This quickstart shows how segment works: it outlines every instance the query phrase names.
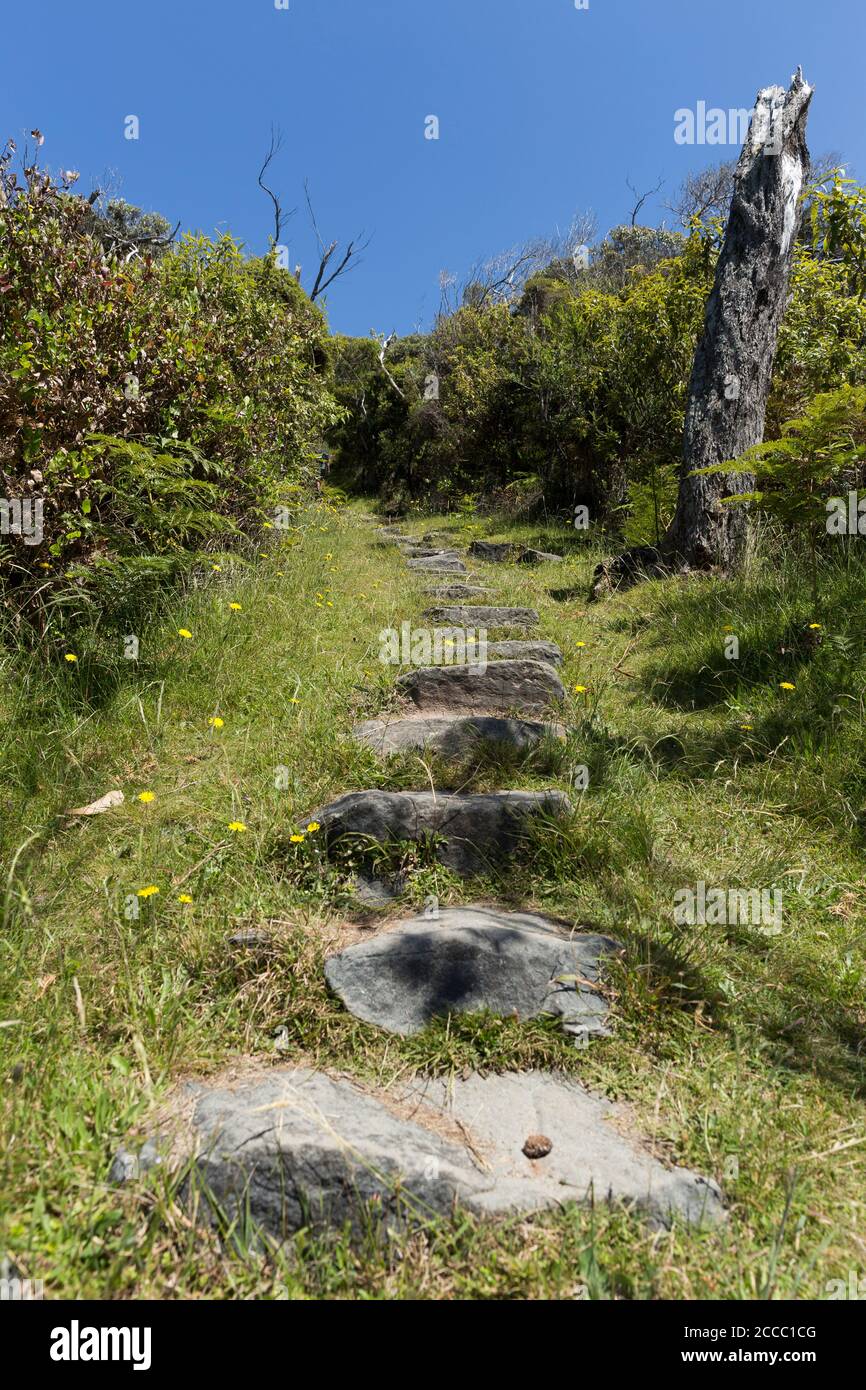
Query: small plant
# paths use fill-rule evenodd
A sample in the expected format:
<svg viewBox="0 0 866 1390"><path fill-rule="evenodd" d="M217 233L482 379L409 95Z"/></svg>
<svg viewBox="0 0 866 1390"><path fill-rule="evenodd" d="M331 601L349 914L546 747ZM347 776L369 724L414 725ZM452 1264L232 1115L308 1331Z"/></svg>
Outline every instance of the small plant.
<svg viewBox="0 0 866 1390"><path fill-rule="evenodd" d="M755 489L724 499L725 505L755 504L804 541L809 554L813 601L817 609L818 591L817 557L820 537L827 532L827 502L835 496L844 480L854 481L866 458L866 388L845 385L836 391L817 395L801 417L784 424L781 438L753 446L739 458L697 472L755 474Z"/></svg>

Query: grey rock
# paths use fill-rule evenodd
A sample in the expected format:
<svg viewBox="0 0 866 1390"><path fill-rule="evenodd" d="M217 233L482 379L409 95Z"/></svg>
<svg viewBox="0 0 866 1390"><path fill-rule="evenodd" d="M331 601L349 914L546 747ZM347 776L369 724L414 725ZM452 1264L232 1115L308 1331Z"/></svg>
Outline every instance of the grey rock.
<svg viewBox="0 0 866 1390"><path fill-rule="evenodd" d="M427 546L421 544L401 547L402 551L409 559L426 559L439 558L446 560L461 559L461 552L455 549L445 549Z"/></svg>
<svg viewBox="0 0 866 1390"><path fill-rule="evenodd" d="M507 563L517 558L519 548L511 543L503 543L479 541L472 541L469 546L469 553L473 556L488 562L501 563Z"/></svg>
<svg viewBox="0 0 866 1390"><path fill-rule="evenodd" d="M414 559L410 558L407 562L409 569L428 572L443 573L467 574L466 566L458 556L451 557L434 554L428 557Z"/></svg>
<svg viewBox="0 0 866 1390"><path fill-rule="evenodd" d="M151 1165L155 1148L162 1149L172 1170L187 1170L180 1192L192 1212L194 1194L199 1194L198 1219L237 1222L241 1237L283 1239L305 1226L317 1232L348 1225L357 1238L369 1230L370 1214L381 1232L452 1215L456 1206L480 1216L505 1216L573 1203L621 1203L640 1210L654 1226L669 1224L673 1218L702 1224L721 1219L723 1210L717 1185L684 1168L666 1168L622 1132L625 1119L613 1104L563 1077L532 1072L420 1082L389 1093L309 1069L285 1065L181 1085L145 1146L149 1158L113 1166L114 1181L132 1181ZM553 1146L545 1160L532 1160L521 1152L528 1133L542 1132Z"/></svg>
<svg viewBox="0 0 866 1390"><path fill-rule="evenodd" d="M556 665L561 665L563 660L561 649L554 643L548 641L510 640L487 642L486 653L488 660L513 659L525 659L545 662Z"/></svg>
<svg viewBox="0 0 866 1390"><path fill-rule="evenodd" d="M606 1032L607 1002L593 987L599 980L602 959L619 948L611 938L594 934L577 934L564 925L538 915L475 906L441 910L435 918L414 917L329 957L324 968L328 983L353 1015L393 1033L407 1035L422 1031L432 1019L459 1013L484 1011L527 1019L543 1015L559 1016L565 1024L578 1025L588 1035Z"/></svg>
<svg viewBox="0 0 866 1390"><path fill-rule="evenodd" d="M354 727L353 736L378 754L384 756L409 750L427 748L437 751L448 757L461 757L482 741L506 744L522 753L536 747L547 738L562 739L566 736L560 725L484 716L465 717L459 716L417 717L389 720L383 719L367 721Z"/></svg>
<svg viewBox="0 0 866 1390"><path fill-rule="evenodd" d="M535 792L513 791L463 795L427 792L391 792L368 790L349 793L314 812L312 818L320 822L323 841L329 849L346 837L363 847L365 841L385 844L437 837L434 850L437 860L464 877L485 872L505 857L514 854L525 839L531 818L538 815L550 817L569 814L572 808L565 795L557 791Z"/></svg>
<svg viewBox="0 0 866 1390"><path fill-rule="evenodd" d="M437 624L494 628L525 627L536 626L539 620L537 611L528 608L476 605L460 605L456 606L436 606L425 611L425 616Z"/></svg>
<svg viewBox="0 0 866 1390"><path fill-rule="evenodd" d="M534 714L542 713L564 699L565 693L561 680L552 666L544 662L524 660L493 660L483 666L470 664L426 667L407 672L397 679L396 687L400 693L409 697L420 710L460 709L507 713L513 710L519 713Z"/></svg>
<svg viewBox="0 0 866 1390"><path fill-rule="evenodd" d="M256 951L266 950L273 945L273 937L269 932L255 929L244 929L227 936L227 944L236 949Z"/></svg>
<svg viewBox="0 0 866 1390"><path fill-rule="evenodd" d="M427 588L423 592L440 600L449 600L469 598L482 598L490 592L487 588L466 584L456 583L454 584Z"/></svg>
<svg viewBox="0 0 866 1390"><path fill-rule="evenodd" d="M564 557L560 555L530 548L522 551L519 558L520 562L528 564L553 563L560 563L564 562Z"/></svg>

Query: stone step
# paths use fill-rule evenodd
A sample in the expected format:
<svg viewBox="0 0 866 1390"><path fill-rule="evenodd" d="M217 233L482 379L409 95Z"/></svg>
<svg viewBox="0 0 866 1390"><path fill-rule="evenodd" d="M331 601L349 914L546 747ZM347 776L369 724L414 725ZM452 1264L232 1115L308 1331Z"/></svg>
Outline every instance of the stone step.
<svg viewBox="0 0 866 1390"><path fill-rule="evenodd" d="M441 600L483 597L491 591L485 587L457 583L440 587L430 587L425 589L424 593Z"/></svg>
<svg viewBox="0 0 866 1390"><path fill-rule="evenodd" d="M500 713L539 714L565 698L565 690L558 675L552 666L544 662L520 660L489 661L484 666L468 664L424 667L406 672L397 679L395 687L421 710L467 710Z"/></svg>
<svg viewBox="0 0 866 1390"><path fill-rule="evenodd" d="M488 641L486 647L487 660L516 659L524 659L545 662L549 664L561 665L563 660L561 649L553 642L541 640L503 640L492 642Z"/></svg>
<svg viewBox="0 0 866 1390"><path fill-rule="evenodd" d="M445 757L460 757L469 752L481 742L504 744L520 753L528 752L549 738L561 742L565 737L565 730L557 724L480 715L468 717L451 715L428 717L417 716L390 720L384 719L366 721L355 726L352 736L382 757L405 751L426 748L442 753Z"/></svg>
<svg viewBox="0 0 866 1390"><path fill-rule="evenodd" d="M569 800L562 792L509 791L467 795L427 792L392 792L365 790L347 794L314 812L310 818L320 823L323 842L328 850L345 838L357 841L373 841L380 845L404 841L416 842L432 836L442 837L435 850L438 861L465 877L485 872L502 859L514 854L525 838L533 816L566 816L572 811Z"/></svg>
<svg viewBox="0 0 866 1390"><path fill-rule="evenodd" d="M240 1232L259 1230L278 1241L303 1227L318 1232L348 1227L355 1239L369 1234L371 1215L384 1231L426 1224L434 1213L451 1220L456 1208L484 1217L559 1209L565 1200L592 1205L621 1204L638 1209L651 1225L664 1226L676 1220L702 1225L723 1220L724 1210L717 1184L685 1168L667 1168L649 1153L626 1110L563 1076L532 1072L416 1079L387 1090L308 1068L249 1065L201 1081L183 1082L169 1094L149 1127L116 1154L109 1176L113 1182L132 1183L157 1166L180 1177L179 1195L193 1218L207 1225L237 1222Z"/></svg>
<svg viewBox="0 0 866 1390"><path fill-rule="evenodd" d="M430 559L435 558L450 559L463 559L462 553L455 549L444 549L422 545L401 546L401 550L405 554L407 559Z"/></svg>
<svg viewBox="0 0 866 1390"><path fill-rule="evenodd" d="M327 981L352 1015L394 1033L409 1035L422 1031L434 1018L481 1011L527 1019L545 1015L557 1017L580 1045L591 1035L606 1035L607 1002L598 989L603 959L621 948L609 936L580 933L571 925L533 914L472 905L402 920L328 958L325 967Z"/></svg>
<svg viewBox="0 0 866 1390"><path fill-rule="evenodd" d="M535 609L515 607L474 605L435 606L425 611L425 617L437 625L447 625L479 628L516 627L528 627L537 625L540 617Z"/></svg>
<svg viewBox="0 0 866 1390"><path fill-rule="evenodd" d="M423 558L411 558L407 560L408 567L412 570L422 571L426 573L438 573L467 574L466 566L458 556L450 557L444 557L440 555L433 555Z"/></svg>
<svg viewBox="0 0 866 1390"><path fill-rule="evenodd" d="M512 543L479 541L470 542L469 552L472 556L488 562L499 563L507 563L516 559L519 552L519 547Z"/></svg>

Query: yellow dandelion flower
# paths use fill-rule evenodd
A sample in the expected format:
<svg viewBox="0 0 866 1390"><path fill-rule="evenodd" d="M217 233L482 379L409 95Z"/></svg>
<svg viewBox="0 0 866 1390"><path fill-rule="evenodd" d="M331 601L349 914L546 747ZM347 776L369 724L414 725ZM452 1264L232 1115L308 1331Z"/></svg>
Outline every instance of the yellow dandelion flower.
<svg viewBox="0 0 866 1390"><path fill-rule="evenodd" d="M294 834L290 836L290 843L301 843L305 838L303 834Z"/></svg>
<svg viewBox="0 0 866 1390"><path fill-rule="evenodd" d="M582 685L577 685L573 688L575 693L580 694L588 693L588 688Z"/></svg>
<svg viewBox="0 0 866 1390"><path fill-rule="evenodd" d="M212 564L212 572L220 572L222 567L217 564Z"/></svg>
<svg viewBox="0 0 866 1390"><path fill-rule="evenodd" d="M181 638L186 639L191 639L192 635L190 630L183 628L178 629L178 634Z"/></svg>
<svg viewBox="0 0 866 1390"><path fill-rule="evenodd" d="M311 821L306 828L308 833L315 833L321 828L319 823L315 821Z"/></svg>
<svg viewBox="0 0 866 1390"><path fill-rule="evenodd" d="M237 602L231 602L228 607L233 611L241 611L242 605Z"/></svg>
<svg viewBox="0 0 866 1390"><path fill-rule="evenodd" d="M796 689L795 685L790 682L780 682L780 689L788 691L792 691Z"/></svg>
<svg viewBox="0 0 866 1390"><path fill-rule="evenodd" d="M822 628L822 624L818 623L811 623L809 626L810 630L819 630Z"/></svg>
<svg viewBox="0 0 866 1390"><path fill-rule="evenodd" d="M146 804L153 802L155 799L155 792L148 790L146 790L139 793L138 798L139 801Z"/></svg>
<svg viewBox="0 0 866 1390"><path fill-rule="evenodd" d="M191 896L187 894L179 894L177 901L184 904L190 904L194 901Z"/></svg>
<svg viewBox="0 0 866 1390"><path fill-rule="evenodd" d="M739 728L743 731L753 731L753 725L749 724L742 724Z"/></svg>
<svg viewBox="0 0 866 1390"><path fill-rule="evenodd" d="M209 718L208 723L211 727L218 729L224 727L224 720L219 716Z"/></svg>
<svg viewBox="0 0 866 1390"><path fill-rule="evenodd" d="M578 649L582 649L586 646L585 642L580 641L575 644Z"/></svg>
<svg viewBox="0 0 866 1390"><path fill-rule="evenodd" d="M78 659L76 655L71 653L66 653L64 658L67 662L71 663L75 663Z"/></svg>
<svg viewBox="0 0 866 1390"><path fill-rule="evenodd" d="M144 899L151 897L160 893L159 887L154 885L149 885L137 891L137 896Z"/></svg>
<svg viewBox="0 0 866 1390"><path fill-rule="evenodd" d="M248 828L243 822L237 821L233 821L228 824L228 830L234 833L239 833L246 832Z"/></svg>

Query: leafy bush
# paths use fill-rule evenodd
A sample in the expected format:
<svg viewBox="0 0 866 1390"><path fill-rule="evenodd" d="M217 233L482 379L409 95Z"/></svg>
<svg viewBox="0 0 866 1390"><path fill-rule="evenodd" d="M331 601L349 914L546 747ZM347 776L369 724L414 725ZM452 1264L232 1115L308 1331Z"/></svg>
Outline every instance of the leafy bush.
<svg viewBox="0 0 866 1390"><path fill-rule="evenodd" d="M179 560L235 531L252 531L288 484L297 483L311 469L315 445L340 414L327 383L329 360L326 322L294 279L270 257L246 260L232 238L188 237L158 257L109 249L88 204L31 167L22 186L0 165L4 197L0 199L0 481L3 498L42 500L44 538L40 545L25 545L11 533L3 536L7 588L13 587L20 605L44 606L74 564L79 584L96 578L95 559L172 555Z"/></svg>

